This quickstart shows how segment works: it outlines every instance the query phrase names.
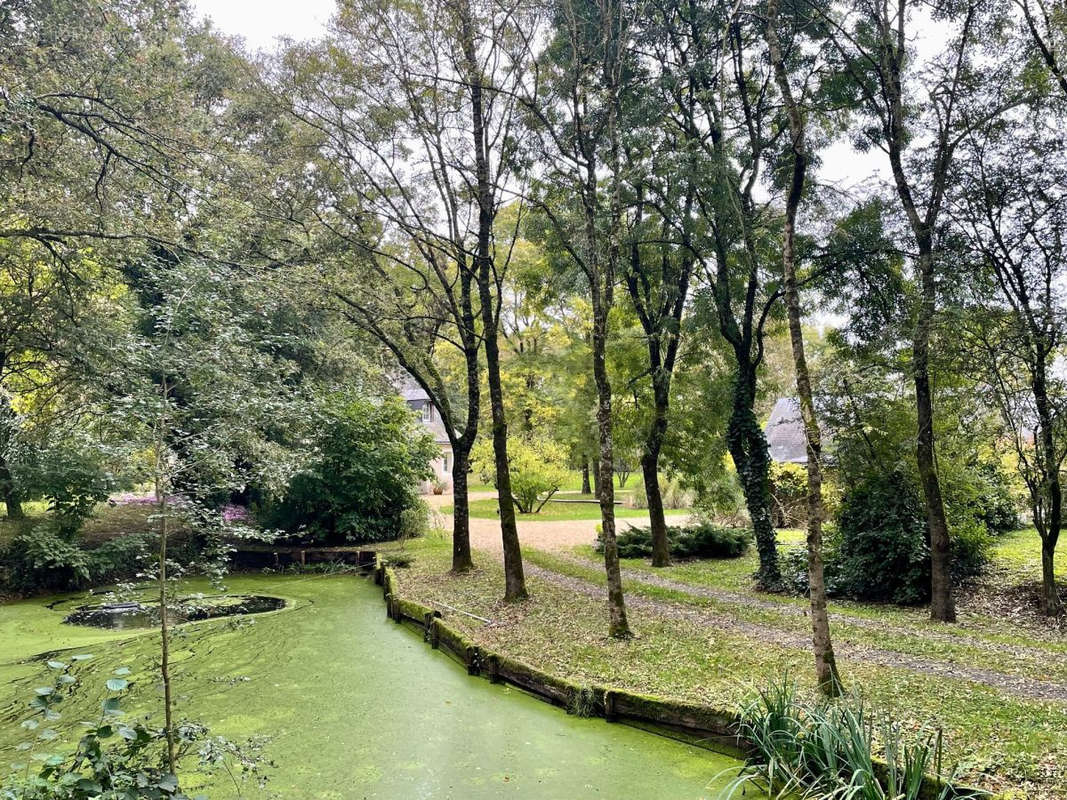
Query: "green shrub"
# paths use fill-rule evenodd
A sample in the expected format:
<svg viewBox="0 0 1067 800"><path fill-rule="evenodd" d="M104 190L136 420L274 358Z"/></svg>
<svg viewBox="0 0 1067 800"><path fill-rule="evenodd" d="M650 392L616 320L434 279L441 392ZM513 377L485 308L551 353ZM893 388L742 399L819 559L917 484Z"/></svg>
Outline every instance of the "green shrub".
<svg viewBox="0 0 1067 800"><path fill-rule="evenodd" d="M1012 495L1011 479L1001 467L991 462L986 462L979 465L976 471L980 487L971 503L971 512L975 520L987 528L990 533L998 534L1013 530L1019 527L1018 511Z"/></svg>
<svg viewBox="0 0 1067 800"><path fill-rule="evenodd" d="M702 523L692 526L667 528L669 546L672 557L680 559L713 558L735 558L741 556L748 549L751 539L750 531L742 529L718 527L709 523ZM650 527L628 529L617 534L617 541L620 558L637 558L650 557L652 553L652 536ZM599 552L603 550L603 534L598 532L596 547Z"/></svg>
<svg viewBox="0 0 1067 800"><path fill-rule="evenodd" d="M418 507L418 483L431 477L430 461L439 456L438 446L399 399L382 402L335 399L325 404L318 443L318 457L294 477L280 500L265 503L260 515L266 527L286 531L294 537L323 544L365 543L396 538L402 533L404 513Z"/></svg>
<svg viewBox="0 0 1067 800"><path fill-rule="evenodd" d="M109 540L87 553L91 579L96 584L105 584L134 578L143 572L157 545L158 536L142 533L132 533Z"/></svg>
<svg viewBox="0 0 1067 800"><path fill-rule="evenodd" d="M59 534L53 525L42 524L16 536L9 544L3 555L9 588L24 594L75 590L86 586L91 579L91 564L89 556L75 541Z"/></svg>
<svg viewBox="0 0 1067 800"><path fill-rule="evenodd" d="M512 497L519 511L526 514L538 513L551 498L558 492L569 476L567 465L567 450L551 440L521 436L508 439L508 458ZM484 481L496 485L495 456L491 440L483 439L476 445L472 454L472 464Z"/></svg>
<svg viewBox="0 0 1067 800"><path fill-rule="evenodd" d="M666 478L660 475L660 491L663 508L672 510L690 508L694 501L694 493L686 488L678 478ZM625 504L627 508L644 509L648 508L647 493L642 475L638 479L631 492L625 496Z"/></svg>
<svg viewBox="0 0 1067 800"><path fill-rule="evenodd" d="M862 600L909 605L920 604L929 601L931 568L927 525L918 489L907 474L895 471L883 474L871 474L847 491L842 501L836 527L828 526L824 534L824 567L828 594ZM963 519L951 528L952 570L955 582L962 582L980 573L989 560L990 538L985 527L973 520ZM808 592L806 549L793 547L783 555L783 575L788 586L800 593Z"/></svg>
<svg viewBox="0 0 1067 800"><path fill-rule="evenodd" d="M772 508L776 527L793 527L802 524L806 518L807 474L805 467L799 464L791 463L773 462L769 473Z"/></svg>
<svg viewBox="0 0 1067 800"><path fill-rule="evenodd" d="M839 539L837 543L836 576L832 584L828 580L828 590L854 598L907 605L921 603L929 599L930 561L925 520L918 491L906 476L895 471L882 475L871 475L848 491L842 502L838 523Z"/></svg>

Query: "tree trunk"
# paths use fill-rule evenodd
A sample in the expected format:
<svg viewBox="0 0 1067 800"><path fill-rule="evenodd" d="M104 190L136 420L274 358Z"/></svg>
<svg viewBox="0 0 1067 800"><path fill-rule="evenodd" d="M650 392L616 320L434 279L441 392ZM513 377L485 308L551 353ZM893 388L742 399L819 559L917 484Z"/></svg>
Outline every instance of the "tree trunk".
<svg viewBox="0 0 1067 800"><path fill-rule="evenodd" d="M6 510L7 518L13 520L20 520L25 518L25 514L20 500L14 492L9 492L4 499Z"/></svg>
<svg viewBox="0 0 1067 800"><path fill-rule="evenodd" d="M1047 389L1047 364L1041 350L1035 360L1032 383L1032 390L1038 415L1038 438L1040 449L1037 456L1043 479L1041 489L1045 495L1042 522L1038 527L1042 545L1042 579L1041 610L1045 615L1056 616L1064 613L1064 606L1060 598L1054 568L1055 551L1062 526L1062 488L1059 471L1059 460L1056 452L1053 416ZM1042 341L1035 336L1034 341Z"/></svg>
<svg viewBox="0 0 1067 800"><path fill-rule="evenodd" d="M657 387L655 405L655 418L650 428L641 460L641 464L649 513L652 539L652 567L665 567L670 565L669 545L661 489L658 476L659 458L667 427L667 405L665 392L660 392Z"/></svg>
<svg viewBox="0 0 1067 800"><path fill-rule="evenodd" d="M524 600L528 595L526 588L512 493L507 448L507 425L503 401L498 338L498 317L496 311L500 297L494 299L493 290L498 277L492 255L492 230L495 213L492 180L487 149L483 103L483 78L476 51L472 16L468 0L461 0L457 5L459 16L461 41L470 92L472 133L478 210L478 226L475 271L479 291L489 386L497 493L504 559L505 585L505 601Z"/></svg>
<svg viewBox="0 0 1067 800"><path fill-rule="evenodd" d="M1051 616L1056 616L1063 613L1064 609L1059 593L1054 568L1055 545L1043 540L1041 557L1042 567L1042 583L1041 606L1042 613Z"/></svg>
<svg viewBox="0 0 1067 800"><path fill-rule="evenodd" d="M453 494L453 548L452 573L466 573L473 569L470 541L469 524L468 474L469 468L469 451L458 447L453 442L453 465L452 472Z"/></svg>
<svg viewBox="0 0 1067 800"><path fill-rule="evenodd" d="M0 493L6 506L7 515L8 519L23 519L25 515L21 503L21 499L14 485L14 480L8 464L5 459L0 458Z"/></svg>
<svg viewBox="0 0 1067 800"><path fill-rule="evenodd" d="M808 162L804 119L792 93L777 33L779 0L770 0L767 7L766 39L777 82L789 119L793 157L791 182L786 201L786 215L782 244L782 258L788 323L795 370L797 393L806 436L807 466L807 556L813 643L817 683L823 693L830 696L840 695L842 691L830 634L822 553L822 525L824 510L822 498L821 432L818 424L804 346L795 259L796 218L803 193Z"/></svg>
<svg viewBox="0 0 1067 800"><path fill-rule="evenodd" d="M929 341L935 309L936 289L934 279L932 254L928 251L920 254L919 265L921 274L922 298L914 333L913 348L913 364L917 414L917 463L926 503L927 519L930 537L931 569L931 618L938 621L955 622L956 616L951 576L951 556L949 531L937 471L933 421L933 411L929 372Z"/></svg>
<svg viewBox="0 0 1067 800"><path fill-rule="evenodd" d="M582 475L581 492L583 494L591 494L590 481L589 461L583 456L581 471Z"/></svg>
<svg viewBox="0 0 1067 800"><path fill-rule="evenodd" d="M770 461L766 438L753 411L754 393L754 370L739 367L733 400L734 407L727 427L727 445L739 477L755 537L759 562L757 582L760 589L776 592L781 586L781 575L778 562L776 537L770 510L771 502L768 481Z"/></svg>
<svg viewBox="0 0 1067 800"><path fill-rule="evenodd" d="M593 459L592 469L593 479L593 492L599 499L600 493L600 482L599 457Z"/></svg>
<svg viewBox="0 0 1067 800"><path fill-rule="evenodd" d="M503 403L497 338L495 326L485 321L485 344L492 416L492 430L499 512L504 559L505 587L505 601L518 601L528 597L516 520L514 502L511 490L509 463L507 452L507 427ZM487 287L483 284L482 297L483 317L493 315L488 305L492 298Z"/></svg>
<svg viewBox="0 0 1067 800"><path fill-rule="evenodd" d="M615 521L613 468L612 394L606 363L607 309L603 308L599 287L593 287L594 300L593 351L593 368L598 397L597 418L600 452L597 471L599 477L597 489L602 521L602 536L604 544L604 558L608 591L609 619L609 635L614 638L628 638L631 634L627 619L616 538Z"/></svg>

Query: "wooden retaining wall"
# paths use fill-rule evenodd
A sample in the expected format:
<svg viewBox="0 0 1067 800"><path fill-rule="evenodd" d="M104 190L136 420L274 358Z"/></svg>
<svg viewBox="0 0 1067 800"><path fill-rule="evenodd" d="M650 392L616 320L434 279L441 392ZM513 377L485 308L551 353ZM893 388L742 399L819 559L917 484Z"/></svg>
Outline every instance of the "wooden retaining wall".
<svg viewBox="0 0 1067 800"><path fill-rule="evenodd" d="M586 687L481 647L447 623L439 612L414 601L400 597L399 586L394 570L375 558L374 582L382 587L388 617L398 624L407 624L421 631L424 639L431 647L445 651L467 669L468 675L486 677L490 682L510 684L554 705L588 716L602 717L610 722L622 722L730 756L743 758L754 750L752 745L739 737L740 719L738 712L634 693L611 687ZM924 782L922 800L934 800L940 795L941 783L929 775ZM1011 800L1011 793L993 796L976 792L992 800ZM965 796L974 791L960 787Z"/></svg>

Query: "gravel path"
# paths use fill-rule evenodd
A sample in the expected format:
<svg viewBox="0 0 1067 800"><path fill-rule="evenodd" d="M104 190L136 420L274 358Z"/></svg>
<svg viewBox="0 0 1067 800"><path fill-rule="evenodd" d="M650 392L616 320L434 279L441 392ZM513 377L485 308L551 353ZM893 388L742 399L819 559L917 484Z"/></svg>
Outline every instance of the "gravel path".
<svg viewBox="0 0 1067 800"><path fill-rule="evenodd" d="M949 631L901 626L871 618L831 612L830 617L831 622L886 634L967 646L1006 658L1036 658L1051 664L1067 666L1067 654L1035 647L997 642L978 637L969 636L956 629ZM739 592L675 581L660 575L652 575L643 571L623 568L622 573L626 581L675 591L693 596L777 613L787 616L807 618L808 607L754 596ZM601 563L568 554L556 554L557 558L565 559L581 566L599 568Z"/></svg>
<svg viewBox="0 0 1067 800"><path fill-rule="evenodd" d="M545 522L520 519L517 523L521 544L536 549L556 552L569 550L578 545L591 545L595 540L599 519L557 521ZM499 521L495 519L470 518L471 543L473 548L498 553L502 552ZM452 495L447 494L438 496L430 495L425 497L438 518L437 525L450 532L453 524L452 517L441 513L440 508L452 505ZM626 530L628 526L646 526L650 525L648 517L628 517L617 521L618 530ZM470 492L470 501L496 497L495 492ZM672 517L672 524L679 524L685 517Z"/></svg>

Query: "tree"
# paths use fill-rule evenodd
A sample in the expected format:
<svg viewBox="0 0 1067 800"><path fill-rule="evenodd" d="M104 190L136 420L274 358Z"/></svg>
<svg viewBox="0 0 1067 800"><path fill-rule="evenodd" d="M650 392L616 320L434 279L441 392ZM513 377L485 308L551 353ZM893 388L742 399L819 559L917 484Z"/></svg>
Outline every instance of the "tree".
<svg viewBox="0 0 1067 800"><path fill-rule="evenodd" d="M672 226L682 247L691 254L702 283L696 300L707 305L733 360L732 408L726 431L726 442L738 473L755 536L759 558L758 584L767 589L776 589L781 581L771 510L768 477L770 461L764 432L755 413L759 372L765 354L764 331L780 292L770 267L776 255L768 248L768 233L774 220L759 192L763 162L781 134L770 127L774 112L770 90L774 78L752 54L762 43L762 28L749 16L736 14L732 4L670 3L656 6L655 62L665 65L661 83L670 111L666 116L683 159L683 173L691 185L659 199L662 218ZM693 215L687 211L691 199Z"/></svg>
<svg viewBox="0 0 1067 800"><path fill-rule="evenodd" d="M597 469L609 611L609 635L616 638L630 637L622 588L615 529L612 388L607 363L610 312L613 307L623 243L622 164L620 117L626 90L629 33L636 9L618 0L563 0L553 6L554 24L549 43L521 98L532 132L530 149L541 165L532 197L537 213L545 219L553 245L566 253L585 280L590 300L592 370L597 394L596 415L599 446Z"/></svg>
<svg viewBox="0 0 1067 800"><path fill-rule="evenodd" d="M270 290L237 271L222 276L212 264L176 258L169 252L139 265L141 297L151 296L156 302L142 306L132 292L124 299L142 322L112 349L108 385L113 393L112 408L152 452L150 474L156 501L154 519L160 540L154 576L160 597L161 673L164 696L164 731L169 772L176 773L177 728L174 720L170 649L170 582L181 573L167 553L174 519L195 520L202 534L218 533L223 520L210 499L263 478L262 464L251 464L234 457L243 442L259 437L282 417L281 408L294 389L284 381L288 371L272 356L257 323L268 300L258 293ZM241 281L260 302L242 303ZM280 451L263 452L264 460L280 461ZM205 563L199 566L218 571L222 563ZM237 529L227 529L229 539L241 535ZM229 551L220 546L213 555L223 556Z"/></svg>
<svg viewBox="0 0 1067 800"><path fill-rule="evenodd" d="M670 417L671 384L682 338L682 317L685 310L695 260L691 252L672 240L671 226L664 220L650 231L642 226L642 192L639 186L635 224L631 236L629 261L624 272L626 287L644 334L648 360L648 375L652 390L652 420L648 427L640 457L640 462L649 512L652 538L652 567L665 567L670 559L662 495L659 481L660 459L667 434ZM693 194L691 188L680 209L687 221L692 215ZM667 186L659 191L671 194L672 176L668 175L663 179ZM643 236L650 240L643 244Z"/></svg>
<svg viewBox="0 0 1067 800"><path fill-rule="evenodd" d="M1004 76L996 74L1001 65L990 53L984 64L977 53L984 7L976 0L948 9L933 11L935 17L949 27L948 46L922 69L910 53L909 34L922 24L923 5L913 0L902 0L890 5L854 0L839 19L830 10L817 7L851 86L857 112L863 117L857 139L867 147L876 146L887 154L897 201L906 220L918 292L911 331L911 368L916 404L916 461L922 485L931 543L932 619L955 622L955 606L951 579L950 532L937 468L933 395L930 376L931 339L938 309L938 281L944 270L939 228L949 183L959 165L958 148L969 132L1003 112L1014 101L998 95L998 87L1011 86Z"/></svg>
<svg viewBox="0 0 1067 800"><path fill-rule="evenodd" d="M1067 411L1061 399L1065 388L1053 365L1062 356L1067 338L1067 319L1062 286L1067 273L1067 175L1062 165L1063 139L1048 129L1030 132L1017 123L977 132L966 141L964 167L957 175L950 212L964 240L964 258L971 258L978 272L972 301L978 312L969 326L980 374L985 378L1017 453L1020 473L1029 493L1033 519L1041 541L1042 586L1041 609L1047 615L1063 614L1054 568L1055 551L1063 523L1061 472L1067 453Z"/></svg>
<svg viewBox="0 0 1067 800"><path fill-rule="evenodd" d="M782 257L785 300L790 338L794 361L797 395L805 432L807 463L807 548L809 589L817 683L824 693L835 696L842 692L831 640L826 604L826 586L823 572L822 545L823 502L822 497L822 451L821 436L804 346L796 257L796 234L797 216L805 189L809 160L805 113L791 83L784 52L779 36L780 17L778 0L770 0L767 7L766 40L776 82L787 119L790 133L790 167L785 204L785 221L782 237ZM795 27L802 27L805 19L795 20Z"/></svg>

